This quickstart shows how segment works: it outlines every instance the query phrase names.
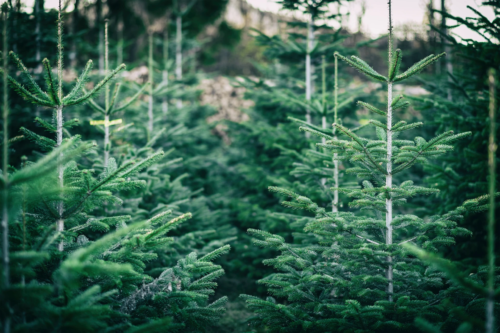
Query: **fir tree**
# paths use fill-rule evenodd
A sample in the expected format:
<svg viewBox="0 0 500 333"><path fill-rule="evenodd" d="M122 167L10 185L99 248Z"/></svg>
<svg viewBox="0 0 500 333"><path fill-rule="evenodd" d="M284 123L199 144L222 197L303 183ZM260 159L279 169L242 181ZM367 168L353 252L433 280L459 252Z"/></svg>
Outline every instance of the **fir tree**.
<svg viewBox="0 0 500 333"><path fill-rule="evenodd" d="M144 157L131 156L120 161L110 158L106 167L98 177L94 177L94 169L82 169L75 159L93 149L93 144L81 142L79 136L72 138L67 129L77 121L63 123L62 114L63 107L89 102L97 109L97 104L90 101L123 66L108 75L89 92L82 90L90 70L91 61L69 95L62 98L62 22L59 16L58 83L53 80L48 61L44 61L49 92L42 91L16 55L12 56L28 82L28 90L10 76L6 77L21 96L30 102L56 109L56 126L37 118L48 132L56 133L56 141L23 129L24 134L49 153L36 163L26 161L21 169L10 175L8 186L15 189L15 199L21 199L22 205L16 204L17 216L21 216L23 227L10 237L14 248L33 248L32 252L17 251L13 261L14 267L22 267L13 272L13 281L23 281L15 290L1 293L8 296L6 304L13 304L13 314L16 330L89 332L107 329L137 331L185 330L191 332L203 331L221 316L225 297L209 304L208 299L216 285L214 281L224 273L220 266L210 262L228 251L229 246L207 246L201 259L193 252L170 267L158 265L151 271L145 271L149 263L158 259L158 255L173 247L174 239L164 235L193 215L179 214L171 219L172 210L161 210L148 219L133 223L131 215L119 215L122 200L115 194L146 188L146 181L136 178L141 171L149 168L165 155L162 151L152 153L148 148ZM38 281L49 281L54 284L41 288ZM31 287L36 291L30 299L26 293ZM34 271L35 267L40 265L45 269ZM2 308L4 314L11 310ZM6 67L1 70L6 75ZM62 140L63 135L70 138Z"/></svg>
<svg viewBox="0 0 500 333"><path fill-rule="evenodd" d="M498 32L500 28L498 20L489 20L481 13L470 8L470 15L464 18L453 16L446 12L447 17L456 21L472 30L478 36L485 36L484 40L470 39L462 42L450 35L445 38L456 56L454 60L454 74L450 75L451 83L446 76L440 80L432 81L423 77L422 84L432 95L411 98L417 110L430 118L428 132L455 130L459 132L469 130L474 133L470 141L457 142L456 154L444 156L425 166L429 176L425 178L427 185L441 190L432 199L422 204L430 211L442 213L461 205L463 200L477 198L488 192L488 183L476 176L488 172L488 154L485 143L488 139L488 133L484 129L489 125L485 122L488 117L488 100L483 97L489 92L485 78L490 67L496 68L500 65L499 46L495 41L499 36ZM473 236L448 253L451 259L467 258L474 265L485 257L486 250L485 246L486 230L481 222L487 217L483 214L469 214L465 217L464 226L473 232ZM483 7L498 11L500 4L493 2L489 2ZM448 98L449 91L452 98Z"/></svg>
<svg viewBox="0 0 500 333"><path fill-rule="evenodd" d="M466 313L460 320L462 328L470 330L475 329L490 333L495 332L495 319L499 314L497 298L500 290L498 286L498 277L495 252L495 219L496 197L500 196L496 191L496 130L497 95L496 72L493 68L488 72L489 89L489 131L488 154L489 175L488 179L489 189L488 195L467 201L459 208L460 214L469 211L488 211L487 238L487 266L476 268L477 273L472 273L467 277L460 268L461 263L454 263L439 256L413 246L407 245L407 248L423 260L434 266L439 270L444 272L450 280L459 287L461 292L465 291L475 297L466 305L473 308L473 302L485 309L484 325L482 320L475 320L473 313ZM426 332L441 332L442 327L446 329L446 324L439 327L434 326L424 319L418 318L420 323ZM453 305L449 303L450 313L454 311L461 313Z"/></svg>
<svg viewBox="0 0 500 333"><path fill-rule="evenodd" d="M471 134L447 132L428 141L417 136L414 141L396 139L400 133L418 127L422 123L408 124L403 121L393 124L394 112L409 106L401 97L392 98L392 85L416 74L443 56L429 56L400 74L401 50L392 51L392 26L389 22L389 72L387 77L381 75L358 57L345 58L336 52L337 57L371 78L387 84L388 88L386 111L366 103L359 103L376 114L385 116L385 123L374 119L369 123L376 128L377 139L363 138L340 124L334 124L337 133L347 138L340 140L308 125L301 127L328 140L319 146L338 154L337 159L347 161L354 166L346 171L364 179L362 189L337 188L354 200L349 204L353 208L361 208L360 213L346 212L328 213L307 197L282 188L270 187L271 191L280 193L293 199L283 203L286 207L313 212L314 218L296 218L294 224L297 229L303 228L302 232L295 234L296 244L289 244L280 236L257 230L248 231L257 238L254 244L278 249L282 255L264 262L283 272L270 275L260 281L274 296L287 298L287 304L280 304L271 296L266 301L246 295L248 306L257 313L249 322L259 327L267 326L273 331L298 332L352 331L367 332L380 331L387 332L405 329L415 329L414 319L419 316L438 322L444 319L435 306L440 298L435 291L443 287L443 282L437 273L425 272L425 265L408 255L402 246L411 242L420 244L430 251L436 251L455 242L454 237L470 234L467 230L456 226L456 220L461 218L460 211L453 211L443 215L424 218L409 214L393 216L393 206L405 204L407 198L420 194L430 194L436 190L415 186L412 181L404 181L398 186L393 183L393 176L415 165L451 150L450 143Z"/></svg>
<svg viewBox="0 0 500 333"><path fill-rule="evenodd" d="M319 1L297 0L282 0L280 2L284 9L293 10L297 10L302 9L309 17L307 28L307 35L305 65L306 100L310 102L313 91L312 76L314 71L311 57L314 50L317 46L316 46L314 34L315 28L315 21L320 18L320 15L325 13L325 7L332 3L342 4L342 0L323 0ZM306 118L306 123L311 123L310 109L307 109ZM305 134L309 137L309 132Z"/></svg>
<svg viewBox="0 0 500 333"><path fill-rule="evenodd" d="M110 129L111 123L110 116L114 114L127 109L142 93L151 82L147 82L134 96L131 97L125 102L119 105L117 103L119 99L119 95L121 84L117 83L112 94L110 94L110 90L109 83L106 84L105 89L105 97L104 108L95 102L93 98L89 98L88 106L91 106L94 111L104 115L104 160L103 165L105 169L108 165L111 150ZM109 72L109 50L108 27L108 20L105 21L104 38L104 72L106 76ZM119 128L124 130L127 126Z"/></svg>
<svg viewBox="0 0 500 333"><path fill-rule="evenodd" d="M192 0L185 5L184 5L178 0L174 0L174 13L176 20L176 49L175 68L175 72L176 80L181 81L183 78L183 17L190 11L197 0ZM182 100L178 99L177 102L177 107L180 108L182 107Z"/></svg>
<svg viewBox="0 0 500 333"><path fill-rule="evenodd" d="M269 184L292 189L310 196L313 200L331 205L335 197L327 186L321 186L321 179L327 179L328 183L333 174L332 157L322 152L320 148L314 146L300 133L296 131L293 119L303 123L304 116L309 108L314 128L322 129L322 117L326 116L329 121L333 121L334 111L334 101L330 94L326 94L326 103L323 103L321 89L308 102L304 93L304 61L306 53L302 43L306 36L291 30L288 38L278 35L270 37L260 33L256 36L258 44L265 46L265 55L272 61L270 66L259 68L266 79L240 81L236 83L246 88L246 98L254 101L256 106L244 111L251 120L240 123L226 122L232 142L228 148L227 161L227 177L233 178L233 186L229 189L235 198L229 201L235 226L242 231L249 228L262 229L285 237L293 230L288 222L289 214L279 206L279 202L265 191ZM259 258L270 257L269 249L265 248L247 252L250 241L249 236L241 235L240 248L236 253L243 251L245 254L233 259L240 274L245 274L248 278L257 279L270 273L269 268L261 264ZM318 42L312 53L317 61L323 54L327 64L335 62L331 50L341 50L347 53L356 53L353 49L340 45L347 35L340 29L332 32L331 27L323 26L317 33ZM354 96L362 95L362 87L351 88L339 95L338 115L348 124L357 125L355 110ZM334 66L326 66L325 71L325 79L334 75ZM333 82L326 80L326 92L334 89ZM344 84L345 75L338 78ZM326 129L325 133L332 134L332 129ZM345 176L343 183L349 183ZM259 293L264 290L258 286ZM322 81L319 76L318 83Z"/></svg>

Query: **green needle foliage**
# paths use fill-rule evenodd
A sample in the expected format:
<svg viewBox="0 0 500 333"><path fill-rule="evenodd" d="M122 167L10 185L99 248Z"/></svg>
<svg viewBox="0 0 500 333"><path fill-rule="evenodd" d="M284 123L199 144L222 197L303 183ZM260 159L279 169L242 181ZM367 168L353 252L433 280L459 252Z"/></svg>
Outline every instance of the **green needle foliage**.
<svg viewBox="0 0 500 333"><path fill-rule="evenodd" d="M12 249L12 254L2 250L4 258L2 293L2 327L4 331L75 332L113 331L120 332L161 332L166 331L203 332L215 324L222 316L227 298L209 299L218 284L214 281L224 275L224 269L211 262L229 251L229 246L220 241L208 244L200 251L186 241L177 242L180 236L166 236L176 230L182 222L192 218L192 214L161 208L146 217L126 203L132 193L141 195L151 188L151 177L144 177L144 173L152 170L165 155L162 150L154 151L150 148L162 133L157 134L139 154L122 155L118 160L110 156L101 172L87 168L82 160L94 153L95 145L71 134L68 129L77 124L76 120L64 122L63 109L68 106L86 103L108 116L128 106L129 101L115 108L117 89L112 97L106 90L106 104L103 109L93 100L125 66L120 66L87 92L84 87L91 69L90 61L69 94L63 97L62 64L62 22L60 5L58 27L58 59L57 82L47 61L43 61L46 71L47 91L42 91L15 53L11 56L27 82L28 89L9 75L6 59L2 69L6 81L27 101L56 110L54 125L37 117L37 122L48 132L56 135L56 141L23 128L24 136L38 144L47 153L35 162L24 159L20 169L8 165L8 131L4 128L4 164L2 181L3 233L3 247ZM4 126L8 126L8 108L4 107ZM7 84L4 84L4 99L7 106ZM176 253L168 261L162 260L170 253ZM9 231L9 224L15 226Z"/></svg>
<svg viewBox="0 0 500 333"><path fill-rule="evenodd" d="M490 125L489 132L488 152L489 178L489 194L481 197L466 201L463 206L459 208L462 212L471 211L488 211L487 237L487 267L477 267L473 273L468 276L461 270L460 263L453 262L414 246L407 245L408 249L424 261L432 265L437 269L445 273L448 278L454 282L462 292L474 295L474 300L466 305L471 308L475 302L477 308L485 308L484 320L476 318L482 316L476 313L472 314L465 312L465 320L461 327L465 327L470 330L474 328L489 333L495 332L496 319L500 313L498 298L500 294L500 289L498 281L498 268L495 262L495 219L496 197L500 196L496 191L496 113L498 108L497 103L497 84L496 71L492 69L488 72L489 89L489 121ZM430 332L441 332L441 328L432 325L423 318L419 318L420 323ZM450 306L452 317L454 312L464 314L462 309ZM446 322L442 326L446 327Z"/></svg>
<svg viewBox="0 0 500 333"><path fill-rule="evenodd" d="M484 7L493 9L494 19L476 10L466 19L430 9L429 22L445 17L478 33L481 39L455 39L445 31L444 18L438 31L442 47L435 47L435 32L423 39L419 30L394 44L390 21L388 52L382 36L369 41L361 30L351 34L345 29L332 29L329 24L344 22L345 5L362 3L346 0L279 0L283 9L301 13L274 37L257 32L253 42L221 16L229 0L108 0L61 2L59 10L48 10L48 1L36 0L32 13L18 0L2 6L2 171L0 179L1 229L0 327L3 332L379 332L498 332L499 284L495 218L498 214L497 172L499 31L499 1L484 1ZM229 79L235 87L226 87L225 80L199 70L198 62L208 70L256 72L258 76ZM249 108L234 111L234 97L244 90ZM237 59L235 55L256 56L250 67ZM125 58L130 65L109 69L115 51L118 66ZM447 76L443 73L441 48L447 51ZM87 57L100 57L98 75ZM417 83L432 94L413 95ZM253 22L254 9L237 8ZM221 109L202 104L216 96ZM100 120L105 126L92 126L88 120ZM119 117L125 124L110 127ZM57 35L50 32L57 19ZM64 12L69 11L69 20L61 20Z"/></svg>
<svg viewBox="0 0 500 333"><path fill-rule="evenodd" d="M292 223L299 231L294 234L295 243L287 243L283 237L258 230L249 229L256 245L273 248L281 252L280 256L264 261L279 271L260 280L272 295L265 300L250 296L243 296L255 314L248 322L258 327L278 332L390 332L404 330L415 331L424 324L415 320L418 316L430 322L441 323L446 320L447 313L442 311L442 293L446 291L446 280L442 274L426 268L426 264L409 254L403 245L413 243L432 253L436 253L455 243L455 238L470 235L469 231L458 226L465 206L442 215L422 217L397 210L413 196L433 194L437 190L414 185L413 181L404 179L405 171L417 164L427 164L429 160L453 150L451 143L470 135L470 133L455 134L449 131L428 140L418 136L413 140L402 140L398 138L402 133L420 127L422 123L395 122L396 111L409 107L401 95L393 99L393 85L420 72L444 55L429 56L400 74L401 50L392 51L392 26L389 22L389 72L386 77L378 73L362 60L354 56L348 58L336 53L337 57L370 78L388 84L387 103L383 109L366 103L360 104L383 118L369 120L369 126L375 129L376 138L366 138L337 123L333 123L338 139L318 128L304 127L312 133L327 140L320 146L337 155L336 159L352 166L345 171L362 179L362 188L332 188L351 198L350 207L359 211L328 212L308 197L280 187L270 187L271 191L287 196L291 199L282 203L285 207L312 213L313 217L295 219ZM389 18L392 5L389 1Z"/></svg>
<svg viewBox="0 0 500 333"><path fill-rule="evenodd" d="M89 98L88 105L95 111L103 115L104 117L104 161L103 166L107 168L109 160L111 148L110 128L110 116L126 109L140 97L149 84L149 81L135 93L132 97L120 104L118 100L121 86L121 82L116 84L112 93L110 91L109 83L106 84L105 89L105 96L104 107L95 102L93 98ZM104 52L104 70L107 75L109 71L109 52L108 29L108 21L105 22L104 37L105 41ZM120 129L121 130L127 127L122 126ZM82 90L87 93L83 87Z"/></svg>

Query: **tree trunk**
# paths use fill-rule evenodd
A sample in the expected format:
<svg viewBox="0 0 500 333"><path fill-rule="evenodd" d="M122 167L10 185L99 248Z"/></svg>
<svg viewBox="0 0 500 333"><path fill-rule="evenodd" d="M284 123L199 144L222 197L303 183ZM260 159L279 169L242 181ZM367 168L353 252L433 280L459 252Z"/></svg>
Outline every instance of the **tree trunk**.
<svg viewBox="0 0 500 333"><path fill-rule="evenodd" d="M62 101L63 95L62 91L63 79L63 45L62 41L63 27L62 17L61 0L59 0L58 30L58 61L57 65L58 85L58 97L61 104L56 109L56 121L57 125L56 132L57 147L62 146L63 132L63 124L64 124L62 111L63 111ZM60 232L64 231L64 219L63 221L64 205L62 199L57 206L59 217L58 221L56 223L56 231ZM60 160L57 167L58 177L58 185L62 191L64 184L64 168ZM64 249L64 243L62 240L58 246L58 250L62 252ZM62 159L62 152L58 158Z"/></svg>
<svg viewBox="0 0 500 333"><path fill-rule="evenodd" d="M79 17L79 4L80 0L75 0L74 11L73 9L72 17L72 21L70 26L71 32L70 30L70 35L72 35L72 40L71 47L69 55L70 63L71 68L75 69L77 65L77 44L75 36L77 30Z"/></svg>
<svg viewBox="0 0 500 333"><path fill-rule="evenodd" d="M490 68L489 77L490 100L489 107L490 130L489 141L489 157L488 161L489 167L489 208L488 231L488 279L487 284L488 294L486 308L486 333L491 333L495 332L495 316L494 312L495 300L495 204L496 182L496 150L497 150L495 134L496 134L496 123L495 119L497 106L496 99L496 71Z"/></svg>
<svg viewBox="0 0 500 333"><path fill-rule="evenodd" d="M8 145L8 87L7 80L8 57L4 55L3 60L3 68L6 69L3 73L3 167L4 188L3 193L2 222L1 221L2 236L2 253L3 273L2 282L3 280L2 293L10 287L10 265L9 242L9 230L8 191ZM8 20L7 22L8 13L3 13L3 54L6 55L8 52L7 30ZM10 306L9 301L5 303L7 310L3 319L3 333L10 333L11 324L10 311Z"/></svg>
<svg viewBox="0 0 500 333"><path fill-rule="evenodd" d="M178 81L182 80L182 16L179 14L176 19L176 78ZM178 99L176 107L181 108L182 106L182 100Z"/></svg>
<svg viewBox="0 0 500 333"><path fill-rule="evenodd" d="M387 101L388 105L387 112L387 164L386 170L387 172L386 179L386 189L392 189L392 115L393 85L391 81L388 85L388 97ZM386 201L386 245L392 245L392 214L393 204L390 192ZM387 289L388 299L391 303L393 300L393 275L392 256L388 256L387 261L389 265L386 271L386 278L389 280ZM392 60L393 47L392 42L392 33L391 0L389 0L389 67Z"/></svg>
<svg viewBox="0 0 500 333"><path fill-rule="evenodd" d="M36 43L35 50L35 60L37 64L37 68L36 72L38 73L42 71L41 58L41 22L42 16L44 12L43 0L36 0L35 3L34 13L35 15L35 45Z"/></svg>
<svg viewBox="0 0 500 333"><path fill-rule="evenodd" d="M109 115L110 109L109 111L110 101L110 88L108 82L105 87L105 120L104 129L105 133L104 142L104 167L107 168L109 160L110 151L111 147L109 125ZM105 68L105 75L107 75L109 70L109 51L108 28L108 23L106 19L104 35L105 39L104 52Z"/></svg>
<svg viewBox="0 0 500 333"><path fill-rule="evenodd" d="M62 113L63 107L59 106L56 110L56 120L57 124L56 133L57 147L60 147L62 145L63 129L63 117ZM57 206L58 213L60 218L56 221L56 232L64 232L64 221L62 217L64 212L64 207L62 199ZM63 166L61 162L59 162L57 167L58 179L58 186L62 189L64 185L64 170ZM62 252L64 249L64 243L65 242L61 241L58 246L58 250ZM63 157L60 153L59 160Z"/></svg>
<svg viewBox="0 0 500 333"><path fill-rule="evenodd" d="M37 74L42 74L43 70L41 59L41 24L42 16L44 12L44 0L36 0L34 8L35 20L35 54L36 66L34 72ZM40 116L41 107L36 105L35 110L37 117Z"/></svg>
<svg viewBox="0 0 500 333"><path fill-rule="evenodd" d="M123 12L120 12L119 15L117 27L118 40L117 51L117 66L121 65L124 61L124 49L123 51L124 43L123 30L124 26L123 17Z"/></svg>
<svg viewBox="0 0 500 333"><path fill-rule="evenodd" d="M326 110L325 106L326 100L326 63L325 56L322 56L322 98L323 110ZM322 114L322 128L326 130L327 128L327 123L326 114ZM326 191L326 178L322 178L321 180L321 184L324 190ZM322 137L322 144L326 144L326 138ZM325 149L322 150L325 151Z"/></svg>
<svg viewBox="0 0 500 333"><path fill-rule="evenodd" d="M97 0L96 3L96 25L98 29L98 41L99 63L99 73L101 76L104 75L104 58L103 54L104 40L104 35L102 27L102 6L103 8L102 0Z"/></svg>
<svg viewBox="0 0 500 333"><path fill-rule="evenodd" d="M149 119L148 124L148 142L150 138L151 139L153 131L153 123L154 119L153 110L153 84L154 80L153 73L153 33L152 30L149 34L149 57L148 61L149 69L148 68L149 80L150 84L149 85L149 96L148 115Z"/></svg>
<svg viewBox="0 0 500 333"><path fill-rule="evenodd" d="M106 114L104 117L105 124L104 125L104 152L104 168L107 168L109 161L110 150L111 148L110 141L110 137L109 128L110 130L109 121L109 115Z"/></svg>
<svg viewBox="0 0 500 333"><path fill-rule="evenodd" d="M443 47L444 52L446 52L445 61L445 74L446 74L448 78L447 77L448 82L452 82L452 78L447 74L453 74L453 66L451 60L451 50L448 44L447 40L442 37ZM441 24L442 35L447 35L448 33L446 23L446 17L443 13L442 17ZM445 0L441 0L441 11L446 14L446 11ZM447 88L447 97L451 102L452 98L451 89Z"/></svg>
<svg viewBox="0 0 500 333"><path fill-rule="evenodd" d="M312 90L312 72L311 57L310 53L312 49L314 42L314 21L313 14L311 14L310 19L308 24L307 43L306 66L306 100L309 101L311 100ZM306 111L306 122L311 124L311 118L310 111L308 108ZM310 137L310 133L306 131L306 137L308 138Z"/></svg>
<svg viewBox="0 0 500 333"><path fill-rule="evenodd" d="M335 56L335 62L334 85L334 123L337 124L338 119L338 60ZM334 182L335 188L339 187L339 174L338 170L339 166L338 157L338 153L334 153ZM332 212L338 212L338 205L339 199L338 190L336 189L334 191L334 198L332 206ZM334 135L334 138L337 139L337 135Z"/></svg>
<svg viewBox="0 0 500 333"><path fill-rule="evenodd" d="M18 53L18 42L18 23L20 8L21 5L20 0L16 0L14 7L13 9L12 7L12 29L13 27L12 36L12 50L16 53Z"/></svg>
<svg viewBox="0 0 500 333"><path fill-rule="evenodd" d="M163 58L164 56L163 63L162 80L166 86L164 87L168 87L168 56L169 58L168 49L169 45L168 34L168 23L165 28L163 44ZM162 111L165 117L168 113L168 100L166 96L163 97L162 106Z"/></svg>

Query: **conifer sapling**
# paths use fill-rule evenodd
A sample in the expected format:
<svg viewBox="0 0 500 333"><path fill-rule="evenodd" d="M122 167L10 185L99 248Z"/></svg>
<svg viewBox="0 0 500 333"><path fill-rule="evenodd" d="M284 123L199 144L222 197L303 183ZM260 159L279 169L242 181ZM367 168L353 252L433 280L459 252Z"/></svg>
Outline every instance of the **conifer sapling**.
<svg viewBox="0 0 500 333"><path fill-rule="evenodd" d="M59 6L57 30L58 35L57 52L58 56L57 67L57 81L53 76L52 69L47 58L43 60L43 66L45 70L45 76L47 87L47 91L43 91L35 81L26 68L23 63L13 51L10 54L17 65L28 82L28 89L24 88L18 81L9 76L8 79L14 89L23 99L36 105L55 109L56 117L56 124L55 128L56 138L55 147L61 147L63 140L63 131L65 123L63 117L63 109L70 106L86 103L94 96L98 94L115 76L126 67L122 64L110 73L89 92L83 92L85 82L92 68L92 62L90 59L83 72L70 92L65 97L63 94L63 44L62 40L63 28L61 0L59 0ZM64 229L64 211L63 202L60 201L57 208L59 216L56 226L56 230L61 233ZM58 183L60 188L64 187L64 171L63 164L59 163L57 168L58 170ZM63 243L61 242L58 249L63 252ZM62 151L59 158L62 159Z"/></svg>

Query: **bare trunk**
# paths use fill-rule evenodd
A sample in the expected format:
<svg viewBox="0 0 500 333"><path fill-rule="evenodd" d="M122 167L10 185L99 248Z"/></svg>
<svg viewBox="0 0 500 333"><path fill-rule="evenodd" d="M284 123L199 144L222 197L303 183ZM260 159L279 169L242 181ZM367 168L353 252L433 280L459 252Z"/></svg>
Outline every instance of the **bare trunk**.
<svg viewBox="0 0 500 333"><path fill-rule="evenodd" d="M124 13L120 12L117 27L118 38L117 53L117 64L118 66L122 64L124 60L124 52L123 47L124 43L123 30L124 25L123 18L123 14Z"/></svg>
<svg viewBox="0 0 500 333"><path fill-rule="evenodd" d="M109 115L105 115L104 120L105 120L104 135L104 165L105 169L108 166L110 153L111 145L110 146L109 121Z"/></svg>
<svg viewBox="0 0 500 333"><path fill-rule="evenodd" d="M62 90L63 78L62 80L63 72L63 47L62 40L63 26L62 17L61 0L59 0L58 32L58 64L57 68L58 82L58 97L61 104L63 96ZM56 142L58 147L62 146L63 134L63 106L59 105L56 109L56 120L57 124L56 133ZM64 219L63 221L64 205L62 199L57 206L59 217L59 219L56 223L56 231L60 232L64 231ZM60 160L57 167L58 177L58 185L62 191L64 184L64 168ZM64 243L62 240L58 246L58 250L62 252L64 249ZM62 159L62 152L58 159Z"/></svg>
<svg viewBox="0 0 500 333"><path fill-rule="evenodd" d="M338 166L339 164L337 158L338 158L338 154L334 152L334 162L333 160L334 166L334 184L335 188L339 188L339 177ZM336 213L338 211L339 197L338 193L339 193L337 189L335 189L334 192L334 197L332 205L332 212ZM334 138L337 139L336 135Z"/></svg>
<svg viewBox="0 0 500 333"><path fill-rule="evenodd" d="M447 74L453 74L453 66L451 60L451 50L449 46L447 41L442 37L443 41L443 49L445 53L446 51L445 62L445 72L448 78L447 77L448 82L452 82L452 78ZM448 33L446 23L446 16L442 14L441 28L443 35L447 35ZM446 14L446 11L445 0L441 0L441 11ZM451 101L452 99L451 89L447 88L447 99Z"/></svg>
<svg viewBox="0 0 500 333"><path fill-rule="evenodd" d="M334 91L334 123L337 123L338 119L338 60L335 56ZM339 154L334 153L334 180L335 188L339 187L339 171L338 173L339 164L337 159ZM338 190L336 189L334 191L334 198L332 206L332 212L338 212L339 196ZM335 134L334 138L337 139L337 137Z"/></svg>
<svg viewBox="0 0 500 333"><path fill-rule="evenodd" d="M13 10L12 25L13 30L12 33L12 49L16 54L18 51L17 43L18 35L18 18L20 10L20 4L21 6L20 0L16 0Z"/></svg>
<svg viewBox="0 0 500 333"><path fill-rule="evenodd" d="M4 188L3 199L3 203L2 226L2 243L3 265L3 291L7 290L10 286L10 275L9 242L9 228L8 223L9 219L8 204L8 193L6 188ZM3 333L9 333L10 331L11 321L10 314L6 313L4 318L3 329ZM8 310L6 311L10 312L10 304L7 302L6 306ZM4 178L7 178L5 170L4 172ZM6 146L6 143L3 144ZM5 154L5 148L4 151Z"/></svg>
<svg viewBox="0 0 500 333"><path fill-rule="evenodd" d="M69 53L70 65L72 69L76 68L77 64L77 55L75 35L77 28L79 13L79 4L80 0L75 0L75 3L73 12L72 17L72 21L70 27L71 30L70 33L72 36L71 49Z"/></svg>
<svg viewBox="0 0 500 333"><path fill-rule="evenodd" d="M180 81L181 79L182 81L182 18L179 14L176 19L176 74L176 79ZM183 107L182 106L182 100L177 100L176 106L179 108Z"/></svg>
<svg viewBox="0 0 500 333"><path fill-rule="evenodd" d="M105 117L104 132L105 130L104 139L104 167L106 168L108 165L110 153L111 145L110 138L109 125L110 89L108 82L105 87L105 113L106 111ZM105 41L104 49L105 73L103 74L107 75L109 70L109 51L108 28L108 23L106 19L105 25L105 29L104 33Z"/></svg>
<svg viewBox="0 0 500 333"><path fill-rule="evenodd" d="M310 20L308 25L307 42L306 67L306 100L309 101L311 100L312 90L312 70L311 57L310 53L312 49L314 42L314 26L314 21L312 13L310 16ZM310 124L311 122L311 116L310 111L308 108L306 111L306 122ZM310 133L306 131L306 137L308 138L310 137Z"/></svg>
<svg viewBox="0 0 500 333"><path fill-rule="evenodd" d="M149 37L149 58L148 62L149 68L149 96L148 115L149 119L148 124L148 141L151 137L153 132L153 123L154 119L153 110L153 87L154 79L153 74L154 76L153 69L153 34L154 33L150 32Z"/></svg>
<svg viewBox="0 0 500 333"><path fill-rule="evenodd" d="M486 306L486 333L493 333L495 330L495 317L494 313L495 299L495 204L496 182L496 145L495 130L496 124L495 119L497 106L496 101L496 72L492 68L489 73L490 98L489 111L490 125L489 148L489 158L488 160L490 177L489 182L489 208L488 231L488 279L487 284L488 294Z"/></svg>
<svg viewBox="0 0 500 333"><path fill-rule="evenodd" d="M36 0L35 5L35 45L36 43L35 50L35 59L37 66L35 70L36 73L41 73L42 71L41 56L41 23L42 13L44 12L43 5L43 0Z"/></svg>
<svg viewBox="0 0 500 333"><path fill-rule="evenodd" d="M392 129L392 106L391 108L392 100L392 83L389 83L388 88L388 102L387 125L387 165L386 188L391 190L392 186ZM386 244L388 245L392 244L392 211L393 205L391 197L389 193L389 197L386 201ZM387 270L387 278L389 282L388 287L389 301L392 301L393 285L393 281L392 283L393 275L392 258L390 255L387 259L389 266Z"/></svg>
<svg viewBox="0 0 500 333"><path fill-rule="evenodd" d="M176 79L181 81L182 77L182 18L179 14L176 19Z"/></svg>
<svg viewBox="0 0 500 333"><path fill-rule="evenodd" d="M322 101L323 109L326 110L326 106L325 108L326 102L326 63L325 56L322 56ZM327 128L327 123L326 114L322 114L322 127L325 131ZM325 191L326 189L326 178L321 178L321 184ZM322 144L326 144L326 138L322 137Z"/></svg>
<svg viewBox="0 0 500 333"><path fill-rule="evenodd" d="M168 49L169 45L168 34L168 23L165 29L163 45L163 51L164 61L162 75L162 80L166 86L164 87L168 87L168 56L169 58ZM168 101L167 97L163 97L162 106L162 111L165 116L168 114Z"/></svg>
<svg viewBox="0 0 500 333"><path fill-rule="evenodd" d="M56 136L57 134L57 145L59 148L62 144L63 132L63 120L62 111L63 109L60 105L56 110L57 131ZM60 217L56 224L56 231L60 232L64 231L64 221L62 218L64 211L64 207L62 199L57 206L58 213ZM58 179L58 186L62 189L64 185L64 170L63 166L60 161L57 167ZM64 243L65 242L61 241L58 246L58 251L64 251ZM63 156L62 153L59 155L59 159L62 159Z"/></svg>
<svg viewBox="0 0 500 333"><path fill-rule="evenodd" d="M326 116L322 116L322 127L323 129L327 129L327 125ZM326 178L322 178L321 180L321 184L324 188L326 185ZM326 144L326 140L323 136L322 138L322 143L325 144Z"/></svg>
<svg viewBox="0 0 500 333"><path fill-rule="evenodd" d="M387 104L388 104L387 113L387 164L386 187L389 191L392 187L392 117L393 85L391 81L388 85L388 95ZM392 209L393 211L392 193L389 193L386 202L386 245L392 245ZM393 300L393 275L392 256L387 256L388 267L386 273L386 277L388 280L387 294L388 292L388 300L392 302ZM389 64L391 64L393 51L392 38L392 25L391 0L389 0Z"/></svg>
<svg viewBox="0 0 500 333"><path fill-rule="evenodd" d="M2 253L3 273L2 282L3 280L2 290L3 292L10 287L10 265L9 242L9 230L8 191L8 185L9 181L7 172L8 168L8 88L7 79L8 57L4 56L3 59L3 67L6 71L3 71L3 167L3 172L4 184L3 195L2 220L1 224L2 234ZM7 310L3 320L3 333L10 333L11 324L10 311L10 306L9 301L5 303ZM7 12L3 16L3 54L6 55L8 51L7 30L8 21L7 20Z"/></svg>
<svg viewBox="0 0 500 333"><path fill-rule="evenodd" d="M104 53L103 51L104 45L103 46L104 41L104 35L102 27L102 0L97 0L96 5L96 24L98 28L98 41L99 63L99 73L101 76L104 75Z"/></svg>

